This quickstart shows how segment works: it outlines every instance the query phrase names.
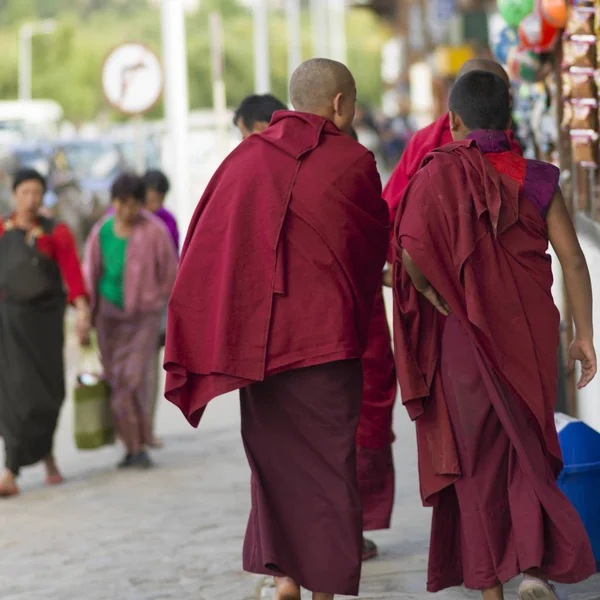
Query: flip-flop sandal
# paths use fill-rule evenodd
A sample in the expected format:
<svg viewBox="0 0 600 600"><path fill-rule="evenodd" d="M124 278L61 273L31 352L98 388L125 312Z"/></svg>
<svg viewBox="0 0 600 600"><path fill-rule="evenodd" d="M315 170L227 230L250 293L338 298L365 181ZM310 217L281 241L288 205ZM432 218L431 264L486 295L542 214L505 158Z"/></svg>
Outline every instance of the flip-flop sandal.
<svg viewBox="0 0 600 600"><path fill-rule="evenodd" d="M531 578L526 578L521 584L518 591L518 596L519 600L560 600L554 587L548 583L547 583L542 580Z"/></svg>
<svg viewBox="0 0 600 600"><path fill-rule="evenodd" d="M63 476L59 473L58 474L46 476L45 483L45 484L49 486L53 486L62 484L65 480Z"/></svg>
<svg viewBox="0 0 600 600"><path fill-rule="evenodd" d="M378 553L378 549L376 544L372 541L364 538L363 539L362 562L367 561L377 557Z"/></svg>

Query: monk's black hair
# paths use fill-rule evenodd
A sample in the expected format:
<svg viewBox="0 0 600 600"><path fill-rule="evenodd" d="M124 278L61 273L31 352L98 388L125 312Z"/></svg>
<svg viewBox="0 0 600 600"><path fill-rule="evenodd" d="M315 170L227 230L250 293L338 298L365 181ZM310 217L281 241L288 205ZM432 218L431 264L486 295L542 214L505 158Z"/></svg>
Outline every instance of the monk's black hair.
<svg viewBox="0 0 600 600"><path fill-rule="evenodd" d="M164 196L169 192L170 186L169 180L163 172L159 170L148 170L144 176L144 181L146 188L154 190L160 194Z"/></svg>
<svg viewBox="0 0 600 600"><path fill-rule="evenodd" d="M263 122L270 123L273 113L279 110L287 110L286 105L274 96L269 93L264 95L251 95L246 97L235 112L233 122L237 126L240 118L247 130L252 130L256 122Z"/></svg>
<svg viewBox="0 0 600 600"><path fill-rule="evenodd" d="M47 189L47 184L46 180L37 170L30 168L22 168L17 170L14 174L13 181L13 191L16 191L19 186L24 183L30 181L38 181L42 186L44 194Z"/></svg>
<svg viewBox="0 0 600 600"><path fill-rule="evenodd" d="M509 122L511 111L510 94L507 84L497 75L488 71L475 70L467 73L458 78L451 91L449 102L449 109L460 117L466 126L472 131L485 129L490 130L505 130Z"/></svg>
<svg viewBox="0 0 600 600"><path fill-rule="evenodd" d="M118 176L113 183L111 189L111 196L112 200L125 201L133 197L139 204L144 203L145 200L146 186L143 179L134 173L125 172Z"/></svg>

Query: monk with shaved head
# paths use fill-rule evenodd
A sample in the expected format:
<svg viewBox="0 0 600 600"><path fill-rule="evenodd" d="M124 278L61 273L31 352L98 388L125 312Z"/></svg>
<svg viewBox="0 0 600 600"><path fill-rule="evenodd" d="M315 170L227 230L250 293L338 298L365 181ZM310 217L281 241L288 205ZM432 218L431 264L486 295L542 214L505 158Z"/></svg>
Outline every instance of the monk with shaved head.
<svg viewBox="0 0 600 600"><path fill-rule="evenodd" d="M365 349L373 306L389 242L389 212L381 196L381 185L373 155L348 135L354 116L357 87L344 64L317 58L301 65L292 77L290 95L297 112L277 111L265 131L248 136L226 159L209 184L194 214L183 250L178 278L169 305L165 366L167 372L166 395L196 427L210 399L240 389L242 436L252 475L252 505L244 547L244 569L276 578L275 600L300 600L302 588L311 591L315 600L331 600L335 594L357 596L361 569L361 503L357 477L356 436L361 407L362 383L361 357Z"/></svg>

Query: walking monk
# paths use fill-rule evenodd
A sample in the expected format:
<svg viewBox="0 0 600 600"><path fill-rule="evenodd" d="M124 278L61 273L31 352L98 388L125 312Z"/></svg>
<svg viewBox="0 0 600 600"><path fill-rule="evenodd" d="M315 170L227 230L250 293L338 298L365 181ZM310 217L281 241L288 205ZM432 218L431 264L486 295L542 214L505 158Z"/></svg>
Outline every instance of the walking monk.
<svg viewBox="0 0 600 600"><path fill-rule="evenodd" d="M503 584L521 573L526 575L518 593L521 600L558 600L548 580L566 583L582 581L596 571L589 542L579 516L554 481L563 467L553 415L556 397L559 315L552 298L552 269L547 251L549 240L561 263L576 325L576 338L570 349L570 361L583 364L579 388L588 384L596 373L596 357L592 340L592 297L589 273L558 184L559 170L550 164L526 160L511 150L506 130L510 124L510 95L504 80L490 72L472 71L459 78L450 95L450 128L455 142L429 154L409 185L397 216L393 239L396 248L394 270L396 356L403 400L417 427L421 489L424 504L434 507L427 588L433 592L461 584L482 591L485 600L503 600Z"/></svg>
<svg viewBox="0 0 600 600"><path fill-rule="evenodd" d="M390 335L381 286L377 290L369 331L367 347L362 357L363 379L363 397L357 435L357 459L358 479L363 511L363 531L389 528L393 506L395 481L392 448L394 437L392 430L392 416L397 390L396 375ZM285 109L285 105L271 95L248 96L237 109L234 119L244 139L253 134L263 132L267 127L276 111ZM377 546L370 540L364 539L362 555L363 561L377 556ZM349 132L352 138L359 141L353 127Z"/></svg>
<svg viewBox="0 0 600 600"><path fill-rule="evenodd" d="M351 73L341 63L315 58L301 65L292 76L290 94L297 112L279 111L263 134L251 135L223 162L200 201L185 242L177 281L169 306L165 367L167 371L166 396L181 409L192 425L197 425L208 401L221 394L241 388L242 435L252 474L252 507L244 547L244 568L250 572L275 576L278 600L300 600L300 586L312 591L315 600L330 600L334 594L358 595L361 566L361 506L357 478L355 435L360 414L362 375L360 358L364 352L375 292L379 285L389 240L389 213L381 197L381 187L373 155L348 136L355 110L356 88Z"/></svg>

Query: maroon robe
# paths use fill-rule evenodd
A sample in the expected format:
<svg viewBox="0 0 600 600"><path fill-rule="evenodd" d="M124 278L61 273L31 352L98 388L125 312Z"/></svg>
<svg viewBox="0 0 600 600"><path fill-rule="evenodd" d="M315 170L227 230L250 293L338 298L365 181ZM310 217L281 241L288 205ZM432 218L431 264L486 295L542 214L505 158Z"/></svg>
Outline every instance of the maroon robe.
<svg viewBox="0 0 600 600"><path fill-rule="evenodd" d="M390 333L382 290L380 288L376 295L369 331L367 347L362 357L363 379L363 392L360 419L357 434L357 448L358 478L363 508L363 531L386 529L390 527L395 493L395 477L392 445L395 439L393 431L393 412L397 395L397 381Z"/></svg>
<svg viewBox="0 0 600 600"><path fill-rule="evenodd" d="M545 215L559 180L556 167L525 160L509 151L508 140L503 132L477 132L476 139L452 144L428 155L421 171L412 180L397 216L394 239L396 245L394 330L399 378L404 402L417 427L421 489L424 504L435 506L430 553L428 590L435 591L464 583L473 589L488 589L529 569L539 569L549 579L566 583L583 580L596 571L590 544L577 514L554 481L563 466L553 416L556 394L559 315L551 296L552 276ZM413 287L399 257L405 248L421 271L450 305L451 316L445 320ZM484 157L478 145L491 153ZM537 175L537 184L531 185L531 176Z"/></svg>
<svg viewBox="0 0 600 600"><path fill-rule="evenodd" d="M389 238L389 212L381 197L381 186L373 155L323 117L281 110L264 133L251 136L228 157L212 179L195 212L183 250L178 278L169 305L165 358L167 398L179 407L192 425L197 425L207 403L218 394L242 388L242 432L252 472L252 509L244 551L244 567L251 572L290 576L310 591L352 595L358 592L361 550L361 514L358 490L355 439L360 407L362 377L359 359L364 352L375 294L379 286Z"/></svg>

